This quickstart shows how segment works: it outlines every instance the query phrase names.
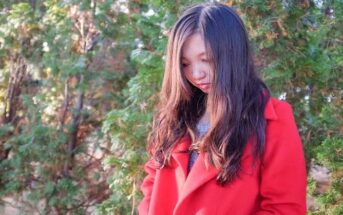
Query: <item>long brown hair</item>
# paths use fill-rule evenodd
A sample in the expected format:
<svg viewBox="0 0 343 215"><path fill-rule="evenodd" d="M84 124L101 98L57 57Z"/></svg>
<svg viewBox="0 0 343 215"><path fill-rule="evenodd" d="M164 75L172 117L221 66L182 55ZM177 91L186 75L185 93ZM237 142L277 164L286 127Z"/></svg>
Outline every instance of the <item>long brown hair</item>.
<svg viewBox="0 0 343 215"><path fill-rule="evenodd" d="M265 132L266 122L263 114L266 103L269 97L268 89L258 76L255 71L247 33L242 21L232 8L220 3L207 3L193 6L185 10L172 29L169 36L164 77L159 102L153 123L153 127L148 139L148 148L154 159L163 167L169 164L172 149L186 133L190 134L193 140L196 141L196 123L209 107L211 126L205 136L199 140L199 150L207 153L207 161L220 170L216 181L222 185L233 180L238 174L243 150L250 139L254 140L254 159L263 153L265 141ZM184 43L194 33L200 33L204 39L208 56L213 65L213 78L210 91L207 95L189 83L182 72L181 63L181 50Z"/></svg>

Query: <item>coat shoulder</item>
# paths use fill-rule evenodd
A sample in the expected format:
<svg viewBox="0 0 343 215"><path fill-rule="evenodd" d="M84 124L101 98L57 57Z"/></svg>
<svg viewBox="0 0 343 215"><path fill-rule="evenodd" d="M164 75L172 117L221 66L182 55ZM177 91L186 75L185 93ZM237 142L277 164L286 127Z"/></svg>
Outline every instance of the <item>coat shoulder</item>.
<svg viewBox="0 0 343 215"><path fill-rule="evenodd" d="M286 119L293 119L293 110L292 106L288 102L279 100L273 97L271 97L267 103L266 107L265 112L267 116L267 119L271 119L274 120L278 121Z"/></svg>

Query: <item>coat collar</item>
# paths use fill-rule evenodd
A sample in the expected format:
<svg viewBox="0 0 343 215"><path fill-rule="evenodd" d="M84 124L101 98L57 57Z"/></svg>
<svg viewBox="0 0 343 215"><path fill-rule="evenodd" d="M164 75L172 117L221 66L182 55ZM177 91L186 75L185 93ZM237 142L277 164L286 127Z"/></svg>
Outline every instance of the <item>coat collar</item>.
<svg viewBox="0 0 343 215"><path fill-rule="evenodd" d="M277 115L275 111L274 105L275 99L273 98L269 98L269 99L266 104L264 112L264 116L266 120L276 120L278 119Z"/></svg>
<svg viewBox="0 0 343 215"><path fill-rule="evenodd" d="M174 166L177 177L179 177L180 184L179 185L182 189L180 195L179 202L181 203L183 199L184 199L188 196L194 191L210 180L217 176L219 172L213 165L209 164L207 166L206 159L206 153L200 152L198 157L195 162L189 174L187 176L187 169L189 158L189 154L188 149L191 144L191 138L187 133L180 141L176 146L173 151L172 156L176 162L176 166Z"/></svg>
<svg viewBox="0 0 343 215"><path fill-rule="evenodd" d="M206 157L205 153L201 152L200 153L192 168L192 170L187 177L187 169L189 158L189 154L188 149L191 144L191 138L189 134L186 134L175 146L172 153L172 157L175 161L173 167L175 170L181 186L182 190L180 196L180 202L188 196L194 191L201 186L218 175L219 172L220 171L210 164L206 165ZM264 116L266 120L275 120L278 118L274 108L274 99L270 98L266 104L264 112Z"/></svg>

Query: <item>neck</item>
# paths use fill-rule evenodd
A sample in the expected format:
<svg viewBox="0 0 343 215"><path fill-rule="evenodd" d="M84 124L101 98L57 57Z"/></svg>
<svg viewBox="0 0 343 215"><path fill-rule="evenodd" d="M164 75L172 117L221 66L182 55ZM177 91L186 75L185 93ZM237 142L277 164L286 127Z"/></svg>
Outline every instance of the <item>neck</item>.
<svg viewBox="0 0 343 215"><path fill-rule="evenodd" d="M199 122L204 123L209 123L210 121L210 115L208 107L205 112L200 119Z"/></svg>

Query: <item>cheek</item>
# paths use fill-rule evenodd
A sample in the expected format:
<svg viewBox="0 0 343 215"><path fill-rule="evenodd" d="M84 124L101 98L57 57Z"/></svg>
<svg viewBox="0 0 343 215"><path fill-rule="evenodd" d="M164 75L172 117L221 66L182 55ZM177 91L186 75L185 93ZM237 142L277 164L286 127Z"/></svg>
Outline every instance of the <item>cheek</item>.
<svg viewBox="0 0 343 215"><path fill-rule="evenodd" d="M192 76L191 72L187 69L185 69L181 72L183 72L185 78L190 82L192 82Z"/></svg>

